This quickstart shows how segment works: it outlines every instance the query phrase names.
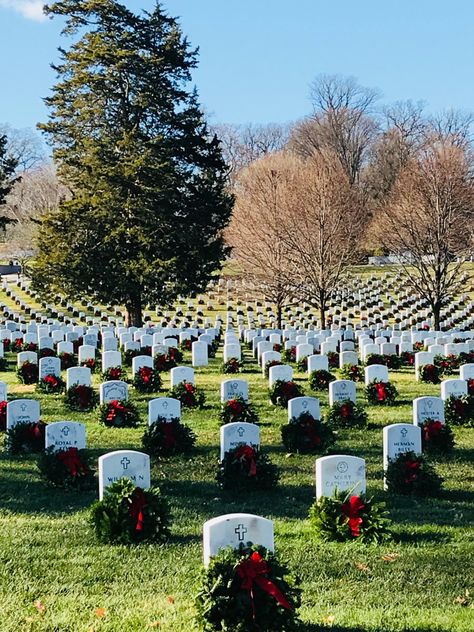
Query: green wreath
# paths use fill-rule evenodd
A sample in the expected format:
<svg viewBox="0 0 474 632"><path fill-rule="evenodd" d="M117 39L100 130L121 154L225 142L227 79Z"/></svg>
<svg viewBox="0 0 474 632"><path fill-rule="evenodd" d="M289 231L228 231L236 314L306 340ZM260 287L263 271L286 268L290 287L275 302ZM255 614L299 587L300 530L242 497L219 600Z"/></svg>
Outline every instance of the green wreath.
<svg viewBox="0 0 474 632"><path fill-rule="evenodd" d="M400 453L395 459L389 460L388 466L385 472L385 482L387 490L391 493L407 495L428 496L436 496L440 492L443 480L423 456L410 451L411 452Z"/></svg>
<svg viewBox="0 0 474 632"><path fill-rule="evenodd" d="M5 448L8 453L13 454L20 454L37 453L44 450L45 442L45 431L46 425L43 421L33 422L34 423L24 422L18 423L6 431L5 438Z"/></svg>
<svg viewBox="0 0 474 632"><path fill-rule="evenodd" d="M269 389L269 394L272 404L286 408L289 400L294 398L303 396L304 392L300 385L293 381L276 380Z"/></svg>
<svg viewBox="0 0 474 632"><path fill-rule="evenodd" d="M99 422L106 426L119 428L128 427L136 427L140 421L139 413L135 405L128 400L112 400L101 405L99 411Z"/></svg>
<svg viewBox="0 0 474 632"><path fill-rule="evenodd" d="M394 384L385 381L373 380L366 387L366 397L368 402L373 405L393 405L398 395L398 391Z"/></svg>
<svg viewBox="0 0 474 632"><path fill-rule="evenodd" d="M422 442L422 448L423 452L432 455L445 455L451 453L454 447L454 435L449 425L438 420L426 419L421 425L420 423Z"/></svg>
<svg viewBox="0 0 474 632"><path fill-rule="evenodd" d="M99 404L99 396L90 385L73 384L66 392L64 400L66 407L73 411L86 412L94 409Z"/></svg>
<svg viewBox="0 0 474 632"><path fill-rule="evenodd" d="M331 406L327 415L327 423L334 428L347 427L364 427L367 425L368 417L367 413L364 408L356 404L350 400L345 400L340 402L336 402Z"/></svg>
<svg viewBox="0 0 474 632"><path fill-rule="evenodd" d="M351 380L355 382L362 382L364 379L364 372L362 367L358 365L346 364L340 369L340 379Z"/></svg>
<svg viewBox="0 0 474 632"><path fill-rule="evenodd" d="M167 420L159 416L156 421L147 427L142 438L142 445L145 452L154 457L162 457L188 453L193 449L196 441L196 436L192 430L187 426L181 423L178 418Z"/></svg>
<svg viewBox="0 0 474 632"><path fill-rule="evenodd" d="M202 574L200 591L195 598L199 621L205 631L254 632L292 632L300 628L296 612L301 603L300 579L288 570L287 566L278 560L277 556L263 547L249 543L242 545L237 549L228 548L222 550L212 558L208 567Z"/></svg>
<svg viewBox="0 0 474 632"><path fill-rule="evenodd" d="M162 380L160 375L156 369L146 366L142 366L135 374L133 380L133 385L138 392L145 393L154 393L159 391L162 386Z"/></svg>
<svg viewBox="0 0 474 632"><path fill-rule="evenodd" d="M336 380L336 377L329 372L323 369L312 371L308 379L309 383L311 389L317 391L328 390L330 383Z"/></svg>
<svg viewBox="0 0 474 632"><path fill-rule="evenodd" d="M243 362L238 360L237 358L230 358L229 360L223 363L221 369L224 374L235 374L241 372L243 367Z"/></svg>
<svg viewBox="0 0 474 632"><path fill-rule="evenodd" d="M383 504L374 502L373 498L369 498L364 494L355 495L350 491L344 491L340 492L336 490L332 497L321 496L310 508L309 516L311 525L319 538L326 541L337 541L382 542L390 537L388 513Z"/></svg>
<svg viewBox="0 0 474 632"><path fill-rule="evenodd" d="M143 542L161 543L167 540L170 534L170 515L169 504L157 487L152 487L146 490L136 486L130 479L122 478L105 489L103 500L95 502L92 506L90 520L94 528L98 540L103 543L128 544Z"/></svg>
<svg viewBox="0 0 474 632"><path fill-rule="evenodd" d="M236 397L222 403L220 413L219 415L221 424L237 422L241 423L245 422L250 423L258 423L258 415L253 406L242 397Z"/></svg>
<svg viewBox="0 0 474 632"><path fill-rule="evenodd" d="M18 367L16 372L18 378L23 384L27 385L35 383L38 381L38 376L39 372L38 365L29 361L25 361Z"/></svg>
<svg viewBox="0 0 474 632"><path fill-rule="evenodd" d="M191 383L183 381L176 385L169 391L167 396L171 398L178 399L183 407L192 408L203 408L205 401L205 395L203 391Z"/></svg>
<svg viewBox="0 0 474 632"><path fill-rule="evenodd" d="M474 396L468 394L460 397L458 397L451 395L445 402L445 419L448 424L456 425L473 426L474 424Z"/></svg>
<svg viewBox="0 0 474 632"><path fill-rule="evenodd" d="M91 464L91 460L86 450L79 450L74 447L56 451L54 447L49 447L43 451L38 460L37 465L43 478L56 487L71 488L79 490L91 489L95 485L94 476Z"/></svg>
<svg viewBox="0 0 474 632"><path fill-rule="evenodd" d="M335 442L335 434L328 424L326 424L316 419L309 413L303 413L297 417L292 417L289 422L281 427L281 434L283 443L286 449L290 452L296 452L304 454L325 454Z"/></svg>
<svg viewBox="0 0 474 632"><path fill-rule="evenodd" d="M245 491L260 489L272 489L277 485L279 478L278 468L270 461L267 455L261 452L258 448L241 443L225 453L224 458L219 462L216 477L219 487L224 490Z"/></svg>
<svg viewBox="0 0 474 632"><path fill-rule="evenodd" d="M51 375L47 375L37 382L36 386L36 390L45 394L60 394L65 390L66 384L63 379L59 376Z"/></svg>

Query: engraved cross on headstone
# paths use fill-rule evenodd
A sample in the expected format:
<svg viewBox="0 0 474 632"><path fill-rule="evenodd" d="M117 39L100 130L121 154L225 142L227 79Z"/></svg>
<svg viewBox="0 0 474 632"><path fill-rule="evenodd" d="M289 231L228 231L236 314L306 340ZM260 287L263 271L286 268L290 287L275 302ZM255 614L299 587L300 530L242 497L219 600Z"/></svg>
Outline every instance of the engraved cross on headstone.
<svg viewBox="0 0 474 632"><path fill-rule="evenodd" d="M234 531L238 536L239 541L244 541L245 534L246 534L248 530L247 529L243 524L239 524L237 528Z"/></svg>
<svg viewBox="0 0 474 632"><path fill-rule="evenodd" d="M70 431L69 427L66 426L61 429L61 434L62 434L67 437Z"/></svg>
<svg viewBox="0 0 474 632"><path fill-rule="evenodd" d="M238 435L241 437L245 434L245 431L243 427L239 427L237 430Z"/></svg>
<svg viewBox="0 0 474 632"><path fill-rule="evenodd" d="M126 457L124 457L121 461L122 466L124 470L128 469L128 465L132 462Z"/></svg>

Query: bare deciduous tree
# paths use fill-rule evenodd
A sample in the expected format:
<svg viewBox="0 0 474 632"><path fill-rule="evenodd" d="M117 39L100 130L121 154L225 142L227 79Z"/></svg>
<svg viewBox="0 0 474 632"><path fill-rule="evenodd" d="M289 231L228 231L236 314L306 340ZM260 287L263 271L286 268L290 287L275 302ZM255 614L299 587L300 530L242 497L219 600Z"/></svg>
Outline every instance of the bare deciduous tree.
<svg viewBox="0 0 474 632"><path fill-rule="evenodd" d="M242 125L233 125L227 124L214 126L213 130L221 142L224 157L230 168L229 175L231 184L235 184L235 179L242 169L261 157L281 150L288 140L289 134L289 125L270 123L265 125L256 125L252 124Z"/></svg>
<svg viewBox="0 0 474 632"><path fill-rule="evenodd" d="M378 123L372 115L374 106L379 96L378 91L360 86L353 77L346 78L335 75L322 75L317 77L311 86L311 97L313 105L313 114L296 125L290 139L290 147L305 157L314 153L330 151L337 156L351 184L357 183L366 160L368 151L378 131Z"/></svg>
<svg viewBox="0 0 474 632"><path fill-rule="evenodd" d="M440 314L443 303L449 296L461 290L465 280L462 257L472 251L474 223L474 195L472 166L466 149L458 144L459 138L437 134L431 137L401 171L388 200L381 208L379 239L386 247L402 256L407 281L416 292L429 302L433 314L435 330L440 330Z"/></svg>
<svg viewBox="0 0 474 632"><path fill-rule="evenodd" d="M293 183L293 189L287 205L285 239L289 249L293 271L293 278L298 284L304 298L319 309L321 327L325 329L328 303L337 290L348 266L357 260L358 242L366 221L366 215L359 194L355 189L336 155L330 152L320 152L305 160L300 159Z"/></svg>
<svg viewBox="0 0 474 632"><path fill-rule="evenodd" d="M239 261L246 277L259 285L266 299L276 305L278 327L281 327L282 309L294 290L295 282L285 238L285 228L288 224L288 198L294 188L292 183L297 172L296 165L298 161L291 155L281 152L260 159L241 171L235 186L236 198L231 224L226 232L228 242L232 247L234 257Z"/></svg>

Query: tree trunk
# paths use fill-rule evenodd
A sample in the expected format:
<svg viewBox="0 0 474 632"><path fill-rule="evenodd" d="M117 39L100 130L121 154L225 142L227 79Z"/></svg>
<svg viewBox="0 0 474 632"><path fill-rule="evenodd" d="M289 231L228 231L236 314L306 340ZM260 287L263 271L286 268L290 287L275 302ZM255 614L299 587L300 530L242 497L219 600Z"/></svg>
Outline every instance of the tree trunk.
<svg viewBox="0 0 474 632"><path fill-rule="evenodd" d="M324 303L321 303L320 306L320 314L321 328L322 330L326 329L326 307Z"/></svg>
<svg viewBox="0 0 474 632"><path fill-rule="evenodd" d="M142 306L141 301L139 297L134 297L125 305L126 313L125 326L128 327L134 326L135 327L142 327L143 322L142 317Z"/></svg>
<svg viewBox="0 0 474 632"><path fill-rule="evenodd" d="M432 307L434 322L434 327L435 331L440 331L440 321L441 303L437 302L433 304L432 303Z"/></svg>
<svg viewBox="0 0 474 632"><path fill-rule="evenodd" d="M278 302L276 308L277 306L277 328L280 329L281 329L282 316L282 304L279 302Z"/></svg>

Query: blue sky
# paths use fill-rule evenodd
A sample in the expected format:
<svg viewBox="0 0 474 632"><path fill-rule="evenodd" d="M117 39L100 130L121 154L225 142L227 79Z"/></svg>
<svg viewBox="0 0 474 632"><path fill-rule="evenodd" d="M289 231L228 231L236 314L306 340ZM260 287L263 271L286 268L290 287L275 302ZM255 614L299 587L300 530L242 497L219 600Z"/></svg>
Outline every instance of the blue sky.
<svg viewBox="0 0 474 632"><path fill-rule="evenodd" d="M284 122L298 119L310 111L309 84L318 73L354 75L362 85L380 88L385 102L408 99L425 101L429 110L436 112L451 108L474 111L474 2L469 0L294 0L168 0L163 3L168 12L180 18L180 22L192 45L200 47L200 64L193 77L199 92L201 102L214 122L246 123ZM48 115L42 101L55 79L49 65L55 58L58 44L67 45L67 40L60 37L60 21L41 18L41 3L34 0L0 0L0 123L8 123L15 128L32 127ZM123 0L133 10L152 7L152 0Z"/></svg>

